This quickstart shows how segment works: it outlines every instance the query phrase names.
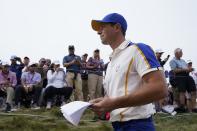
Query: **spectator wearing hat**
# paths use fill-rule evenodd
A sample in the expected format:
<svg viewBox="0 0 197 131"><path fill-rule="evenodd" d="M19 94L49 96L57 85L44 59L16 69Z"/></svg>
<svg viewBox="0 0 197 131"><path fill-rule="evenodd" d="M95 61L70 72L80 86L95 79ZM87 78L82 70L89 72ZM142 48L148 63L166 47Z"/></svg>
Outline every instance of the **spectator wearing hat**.
<svg viewBox="0 0 197 131"><path fill-rule="evenodd" d="M181 59L182 55L183 55L182 50L183 49L177 48L174 52L175 57L170 61L170 65L171 69L175 75L175 86L177 87L179 94L179 106L176 110L178 111L176 112L184 112L188 111L186 107L185 109L186 103L185 101L186 97L185 98L186 91L191 95L190 100L191 98L191 106L192 112L197 112L196 107L196 90L195 83L193 79L190 75L188 74L194 70L192 67L188 67L188 66L185 60Z"/></svg>
<svg viewBox="0 0 197 131"><path fill-rule="evenodd" d="M103 77L104 63L102 59L100 57L100 53L99 49L96 49L93 53L93 57L91 57L89 58L87 63L88 75L88 85L90 97L90 99L94 99L102 96L102 91Z"/></svg>
<svg viewBox="0 0 197 131"><path fill-rule="evenodd" d="M160 49L159 49L155 51L156 55L156 57L162 67L163 67L168 60L170 56L169 54L164 60L161 59L162 55L162 54L165 52Z"/></svg>
<svg viewBox="0 0 197 131"><path fill-rule="evenodd" d="M30 105L31 104L32 104L32 108L37 109L39 109L39 98L41 93L42 87L41 75L39 73L35 72L35 68L38 66L34 63L31 63L29 67L29 71L27 72L23 72L22 77L21 75L21 80L22 86L16 89L15 96L15 104L18 105L21 101L19 100L24 100L25 106L29 107Z"/></svg>
<svg viewBox="0 0 197 131"><path fill-rule="evenodd" d="M100 37L101 41L104 45L109 45L113 51L111 55L111 60L107 68L106 74L103 85L105 90L106 96L91 101L92 105L91 106L92 110L99 114L103 112L110 112L110 120L115 131L135 131L139 130L150 131L156 131L151 117L154 112L152 102L164 98L167 94L167 89L164 74L160 65L155 56L155 55L150 46L142 43L135 44L125 39L125 36L127 28L127 23L124 17L117 13L112 13L107 15L101 20L93 20L91 22L93 30L97 31L97 33Z"/></svg>
<svg viewBox="0 0 197 131"><path fill-rule="evenodd" d="M50 68L47 73L48 84L45 91L45 100L47 101L47 105L46 108L49 109L51 108L52 100L55 95L57 95L64 96L64 100L62 101L63 103L67 100L68 100L70 96L72 93L73 88L72 87L68 87L67 83L66 85L65 77L65 73L63 69L61 68L60 67L60 62L56 60L56 61L53 62L51 67Z"/></svg>
<svg viewBox="0 0 197 131"><path fill-rule="evenodd" d="M16 74L14 72L10 71L9 70L9 64L7 63L3 63L2 68L2 72L0 72L0 96L6 95L7 96L6 101L6 106L5 110L6 112L10 112L11 111L11 107L14 96L14 89L17 83Z"/></svg>
<svg viewBox="0 0 197 131"><path fill-rule="evenodd" d="M73 45L69 45L68 50L69 54L63 58L63 66L66 67L66 81L68 82L68 86L73 87L74 89L74 100L83 100L82 91L82 83L80 71L81 65L81 60L80 56L74 54L75 50L75 49ZM72 97L71 99L73 99Z"/></svg>
<svg viewBox="0 0 197 131"><path fill-rule="evenodd" d="M84 101L88 101L89 90L88 87L88 76L87 63L87 59L88 55L86 52L83 56L82 54L82 58L80 59L82 59L81 68L81 73L82 85L82 89Z"/></svg>
<svg viewBox="0 0 197 131"><path fill-rule="evenodd" d="M20 79L22 74L22 70L24 67L25 66L20 57L18 57L14 55L12 57L11 55L10 61L11 59L10 71L15 72L16 73L17 81L17 85L20 85L21 83L21 79ZM20 64L17 63L18 61L19 63Z"/></svg>

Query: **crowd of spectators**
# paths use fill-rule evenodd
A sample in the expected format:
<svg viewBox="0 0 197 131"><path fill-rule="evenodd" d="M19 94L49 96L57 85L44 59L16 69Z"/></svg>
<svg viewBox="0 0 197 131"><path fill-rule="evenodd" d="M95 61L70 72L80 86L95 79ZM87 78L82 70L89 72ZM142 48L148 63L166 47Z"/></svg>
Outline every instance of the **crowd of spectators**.
<svg viewBox="0 0 197 131"><path fill-rule="evenodd" d="M93 52L93 56L88 59L88 54L86 53L81 56L81 57L75 54L75 47L72 45L68 45L68 54L63 59L62 63L58 60L51 61L50 59L42 58L37 62L31 62L31 59L27 56L22 59L14 55L10 57L10 63L8 62L0 61L0 105L5 112L15 111L21 109L21 107L36 109L40 109L40 107L46 107L46 109L50 109L54 105L62 105L71 101L81 100L82 101L88 101L95 98L103 96L102 82L103 80L104 63L100 56L100 50L96 48ZM61 68L61 63L62 65L65 68Z"/></svg>
<svg viewBox="0 0 197 131"><path fill-rule="evenodd" d="M81 56L75 54L75 47L72 45L68 45L68 54L63 57L62 63L58 60L51 61L50 59L42 58L37 62L31 62L31 59L27 56L22 59L14 55L10 57L10 62L0 61L0 107L6 112L15 111L21 109L21 107L36 109L40 109L41 106L47 109L51 109L55 105L59 106L69 102L78 100L83 101L89 101L89 100L104 96L103 84L103 80L105 76L105 72L110 61L105 63L101 58L99 49L94 49L92 57L85 53ZM192 66L192 60L186 61L182 59L182 49L178 48L174 52L174 58L171 59L169 63L171 69L168 74L167 72L165 77L169 77L169 94L168 98L162 100L155 103L156 108L157 112L162 111L162 107L168 104L174 105L176 112L197 112L196 105L196 96L197 78L197 74ZM161 50L156 50L155 54L160 64L165 70L164 66L170 57L169 55L164 59L162 61L162 54L165 52ZM60 68L62 64L63 68Z"/></svg>

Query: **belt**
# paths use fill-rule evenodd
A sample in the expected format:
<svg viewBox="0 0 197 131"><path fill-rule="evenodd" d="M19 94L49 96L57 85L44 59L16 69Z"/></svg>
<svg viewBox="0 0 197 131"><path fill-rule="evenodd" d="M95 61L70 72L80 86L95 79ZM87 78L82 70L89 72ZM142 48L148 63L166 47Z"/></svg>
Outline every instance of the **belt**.
<svg viewBox="0 0 197 131"><path fill-rule="evenodd" d="M123 125L135 122L152 122L152 115L151 117L143 119L135 119L127 121L121 121L123 122L118 121L112 122L113 126L114 124L117 125Z"/></svg>

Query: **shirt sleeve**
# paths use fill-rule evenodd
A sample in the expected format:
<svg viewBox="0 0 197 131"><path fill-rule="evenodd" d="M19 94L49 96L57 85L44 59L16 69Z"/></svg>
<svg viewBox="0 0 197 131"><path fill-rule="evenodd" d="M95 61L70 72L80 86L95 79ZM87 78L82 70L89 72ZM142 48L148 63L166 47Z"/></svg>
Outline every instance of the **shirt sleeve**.
<svg viewBox="0 0 197 131"><path fill-rule="evenodd" d="M146 74L153 71L158 70L162 70L162 69L161 65L160 65L158 60L157 60L154 52L151 47L142 43L137 44L133 45L136 49L134 55L133 61L134 63L135 69L142 78L145 74Z"/></svg>
<svg viewBox="0 0 197 131"><path fill-rule="evenodd" d="M171 70L175 70L177 68L176 63L174 60L171 60L169 64L170 64Z"/></svg>
<svg viewBox="0 0 197 131"><path fill-rule="evenodd" d="M65 62L66 64L67 62L67 58L66 55L63 59L63 66Z"/></svg>

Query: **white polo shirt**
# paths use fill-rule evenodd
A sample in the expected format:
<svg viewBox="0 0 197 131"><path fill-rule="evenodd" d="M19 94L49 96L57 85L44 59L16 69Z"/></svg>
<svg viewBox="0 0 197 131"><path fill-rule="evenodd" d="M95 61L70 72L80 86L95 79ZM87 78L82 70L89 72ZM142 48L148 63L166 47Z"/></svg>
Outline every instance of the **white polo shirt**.
<svg viewBox="0 0 197 131"><path fill-rule="evenodd" d="M156 58L154 53L150 46L146 45L142 43L134 44L128 41L124 41L120 46L115 49L111 55L111 61L108 65L108 66L104 82L104 86L105 90L107 96L112 97L117 97L127 95L138 89L142 87L142 77L146 74L152 71L158 70L162 70L162 69L159 63ZM150 117L155 111L154 111L152 103L141 106L131 107L126 108L122 108L114 110L111 113L110 119L112 122L117 121L127 121L133 119L142 119Z"/></svg>

